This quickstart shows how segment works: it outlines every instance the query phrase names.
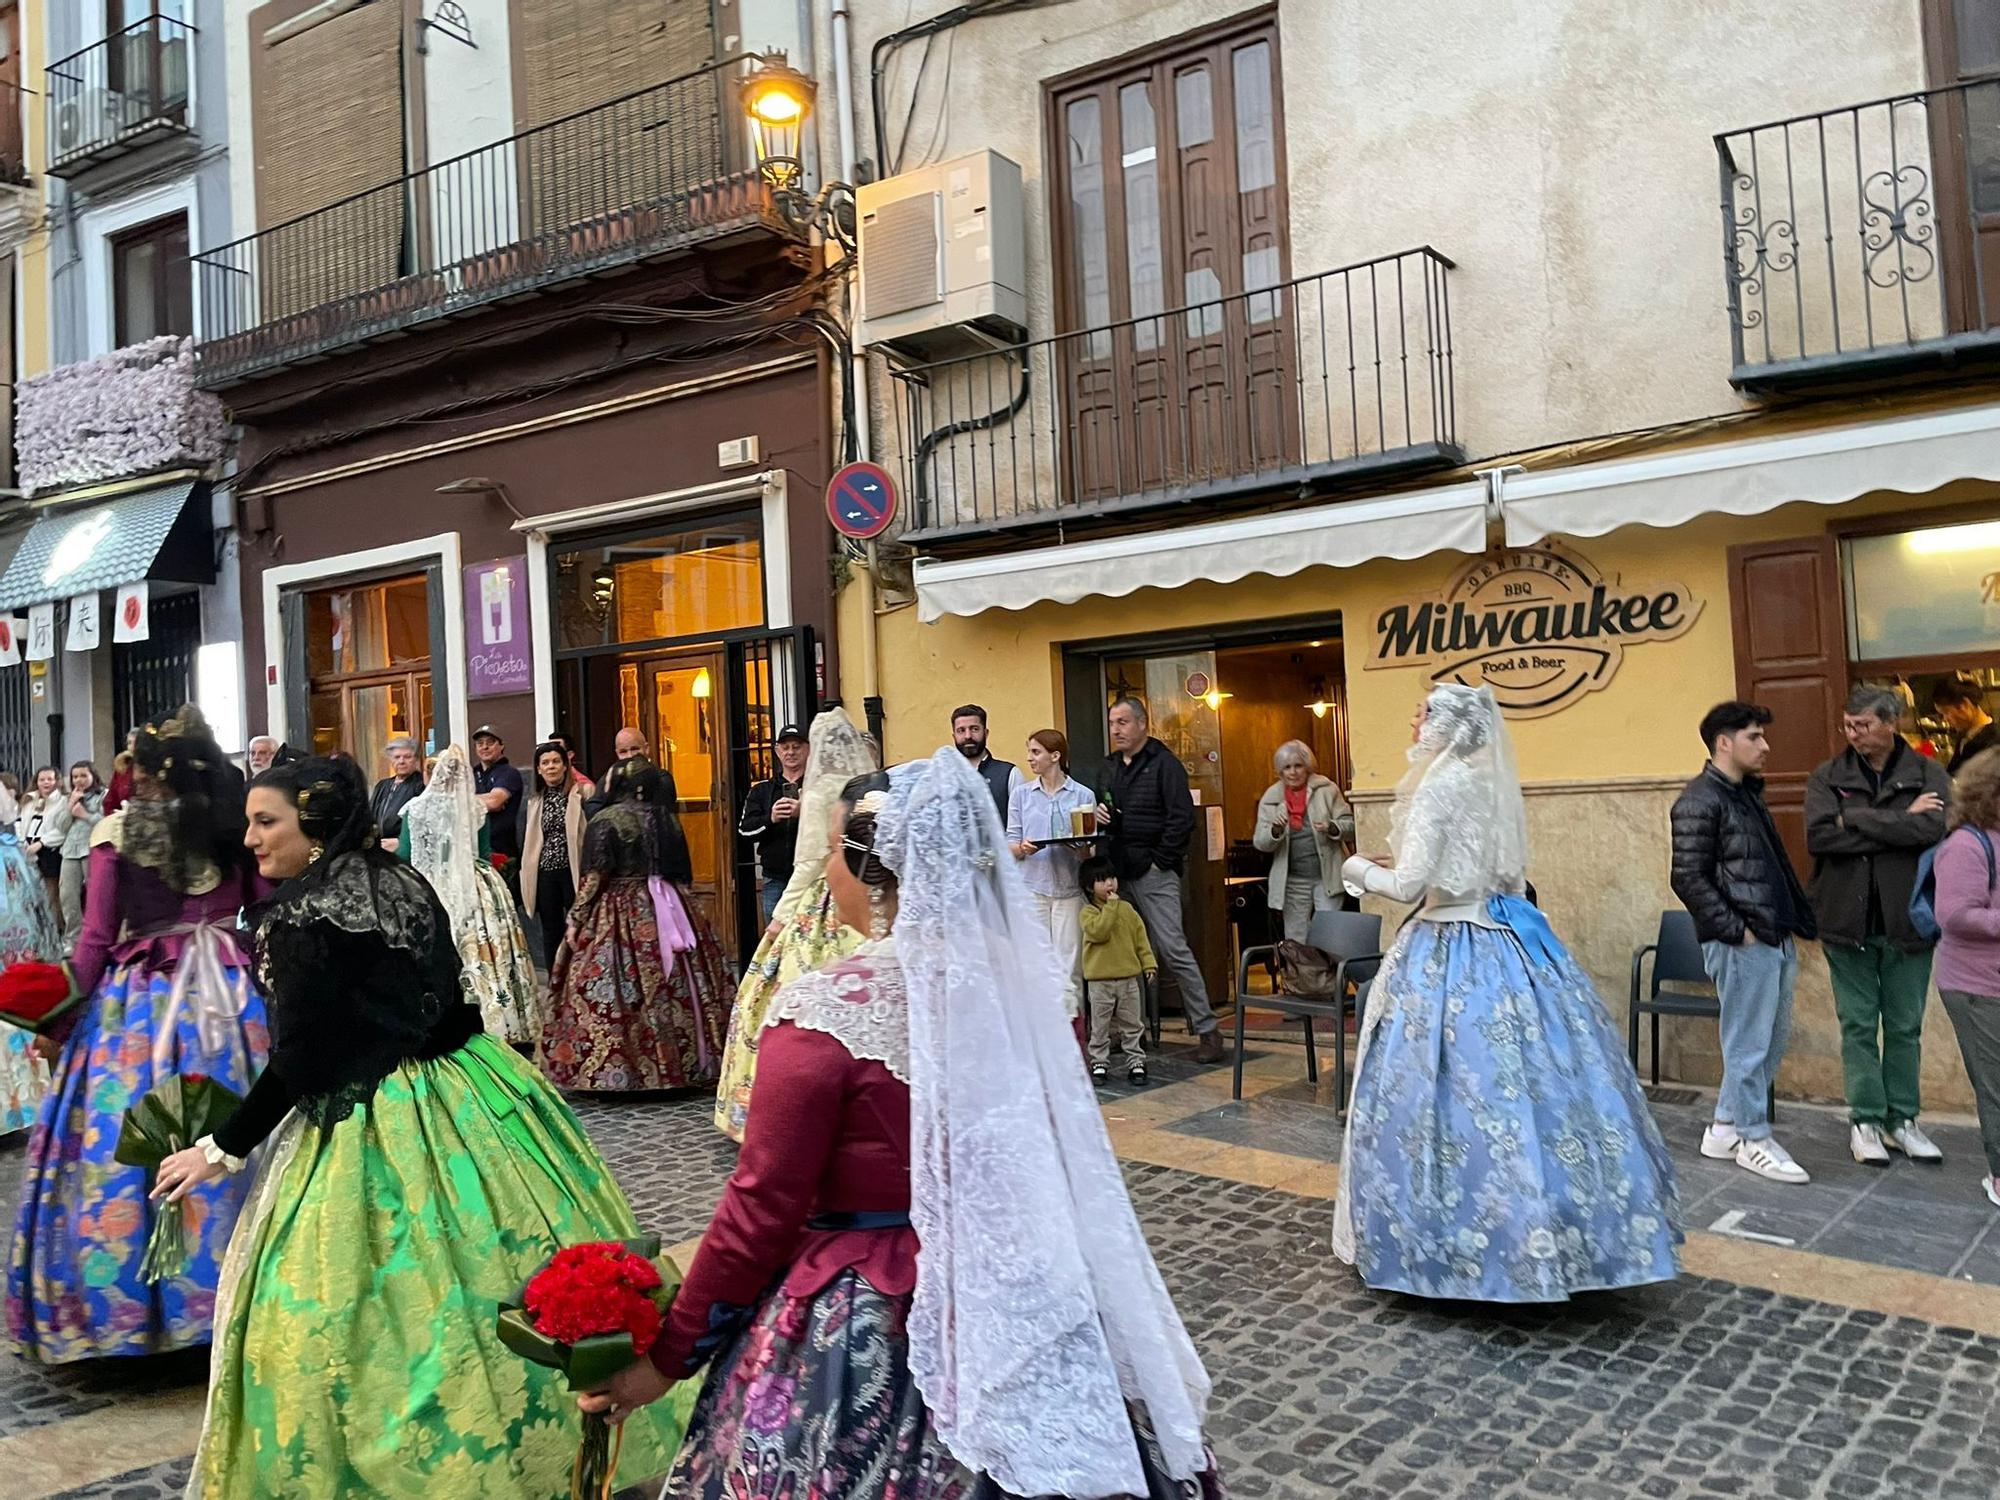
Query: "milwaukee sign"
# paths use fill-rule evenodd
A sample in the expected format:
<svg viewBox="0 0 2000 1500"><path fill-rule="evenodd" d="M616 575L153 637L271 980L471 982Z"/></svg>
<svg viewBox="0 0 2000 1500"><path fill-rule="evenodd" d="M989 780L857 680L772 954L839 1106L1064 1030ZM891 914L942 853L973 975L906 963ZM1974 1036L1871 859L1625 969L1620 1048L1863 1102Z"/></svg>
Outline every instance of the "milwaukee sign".
<svg viewBox="0 0 2000 1500"><path fill-rule="evenodd" d="M1485 555L1458 571L1437 596L1400 600L1382 608L1375 617L1367 669L1428 667L1431 680L1491 686L1504 712L1515 718L1551 714L1608 685L1629 646L1674 639L1690 629L1703 607L1681 584L1658 582L1635 586L1602 575L1584 558L1553 543Z"/></svg>

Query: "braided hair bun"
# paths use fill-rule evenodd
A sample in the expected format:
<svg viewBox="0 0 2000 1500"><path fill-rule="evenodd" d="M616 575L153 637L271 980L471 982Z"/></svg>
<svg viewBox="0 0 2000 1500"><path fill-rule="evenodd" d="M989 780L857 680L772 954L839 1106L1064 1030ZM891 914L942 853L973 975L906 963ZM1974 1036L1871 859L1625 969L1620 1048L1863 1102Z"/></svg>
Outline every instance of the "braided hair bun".
<svg viewBox="0 0 2000 1500"><path fill-rule="evenodd" d="M251 784L278 790L298 809L301 832L322 844L328 856L364 848L369 842L370 820L369 792L363 771L353 759L345 756L323 757L313 756L270 767Z"/></svg>
<svg viewBox="0 0 2000 1500"><path fill-rule="evenodd" d="M896 877L883 862L876 848L879 812L886 804L892 781L887 771L878 770L850 779L842 789L839 800L846 813L842 842L844 859L850 871L867 886L894 887Z"/></svg>

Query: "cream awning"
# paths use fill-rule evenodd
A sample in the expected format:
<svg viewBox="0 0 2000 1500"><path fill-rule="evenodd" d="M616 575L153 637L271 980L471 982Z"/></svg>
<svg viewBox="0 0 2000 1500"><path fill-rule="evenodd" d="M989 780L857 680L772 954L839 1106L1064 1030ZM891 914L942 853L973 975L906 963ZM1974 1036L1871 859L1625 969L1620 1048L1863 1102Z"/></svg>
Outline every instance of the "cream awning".
<svg viewBox="0 0 2000 1500"><path fill-rule="evenodd" d="M1506 543L1525 547L1550 536L1596 537L1631 524L1670 528L1705 514L1754 515L1792 503L1839 504L1877 490L1921 495L1958 479L2000 480L2000 405L1986 405L1927 415L1849 425L1792 436L1762 438L1531 474L1506 473L1501 489Z"/></svg>
<svg viewBox="0 0 2000 1500"><path fill-rule="evenodd" d="M1352 501L962 559L919 559L914 567L920 618L928 623L948 614L972 616L993 608L1018 609L1045 602L1069 604L1091 596L1122 597L1144 588L1173 588L1196 581L1233 582L1255 573L1284 578L1313 567L1346 567L1381 558L1409 559L1443 551L1477 554L1486 548L1486 487L1479 482L1464 482L1395 497Z"/></svg>

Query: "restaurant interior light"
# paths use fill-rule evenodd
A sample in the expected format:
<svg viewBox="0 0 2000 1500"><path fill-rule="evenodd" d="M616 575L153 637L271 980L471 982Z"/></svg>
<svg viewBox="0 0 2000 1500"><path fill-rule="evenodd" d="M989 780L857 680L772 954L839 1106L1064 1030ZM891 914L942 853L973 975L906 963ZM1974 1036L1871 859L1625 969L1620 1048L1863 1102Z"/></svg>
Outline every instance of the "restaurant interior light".
<svg viewBox="0 0 2000 1500"><path fill-rule="evenodd" d="M1925 529L1907 534L1907 545L1911 552L1920 555L1930 555L2000 549L2000 521L1986 521Z"/></svg>

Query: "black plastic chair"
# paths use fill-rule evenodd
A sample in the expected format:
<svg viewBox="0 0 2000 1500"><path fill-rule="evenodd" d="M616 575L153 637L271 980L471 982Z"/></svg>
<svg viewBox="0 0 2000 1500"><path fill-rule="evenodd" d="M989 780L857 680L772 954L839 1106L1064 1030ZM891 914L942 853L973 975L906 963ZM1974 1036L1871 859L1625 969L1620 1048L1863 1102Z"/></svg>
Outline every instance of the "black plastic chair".
<svg viewBox="0 0 2000 1500"><path fill-rule="evenodd" d="M1636 950L1632 958L1629 1003L1629 1041L1631 1062L1636 1074L1639 1068L1641 1016L1651 1016L1651 1085L1660 1085L1661 1016L1719 1019L1720 1005L1707 971L1692 916L1684 910L1663 910L1655 941ZM1670 984L1702 986L1706 993L1668 992L1661 987ZM1644 985L1647 955L1652 955L1649 984ZM1775 1091L1770 1094L1770 1114L1775 1118Z"/></svg>
<svg viewBox="0 0 2000 1500"><path fill-rule="evenodd" d="M1344 1112L1348 1080L1345 1038L1346 1017L1351 1013L1359 1020L1365 1008L1365 993L1381 964L1381 918L1375 914L1339 910L1317 912L1312 916L1305 943L1336 960L1334 991L1326 996L1307 996L1279 993L1251 996L1247 991L1248 975L1253 962L1274 963L1276 945L1253 947L1242 952L1239 967L1234 1028L1235 1056L1232 1098L1241 1100L1244 1053L1245 1014L1250 1005L1303 1018L1308 1081L1318 1081L1317 1051L1312 1022L1319 1018L1332 1019L1336 1054L1336 1114Z"/></svg>

